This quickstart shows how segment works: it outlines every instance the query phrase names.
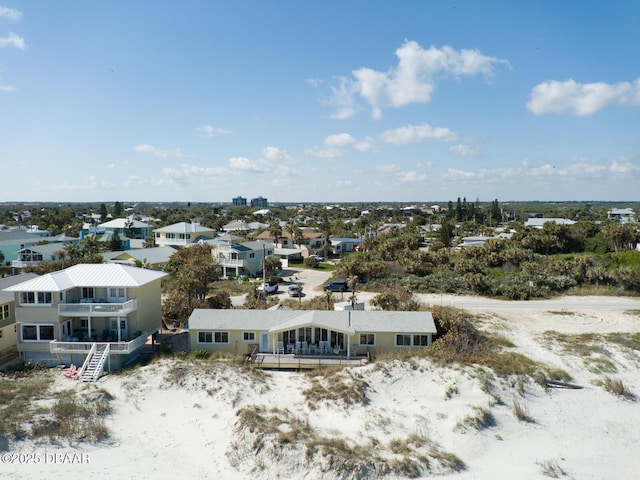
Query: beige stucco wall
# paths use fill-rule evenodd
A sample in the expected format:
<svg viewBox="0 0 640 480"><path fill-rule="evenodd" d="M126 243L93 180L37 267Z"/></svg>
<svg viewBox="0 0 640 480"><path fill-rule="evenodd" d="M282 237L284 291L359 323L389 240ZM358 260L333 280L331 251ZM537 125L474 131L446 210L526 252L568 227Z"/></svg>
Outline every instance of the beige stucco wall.
<svg viewBox="0 0 640 480"><path fill-rule="evenodd" d="M229 344L202 343L198 343L198 330L189 330L189 342L191 351L198 350L205 350L211 353L218 352L245 354L251 353L255 345L260 345L261 331L255 331L256 338L256 342L245 342L242 340L243 336L243 331L235 330L229 330ZM361 355L367 352L373 355L379 354L395 350L416 349L425 347L413 347L405 346L397 347L395 344L395 333L358 332L354 335L349 336L351 348L359 343L359 333L376 333L376 346L357 346L357 353ZM277 346L277 335L270 335L269 340L269 351L271 352L274 348L274 340ZM345 343L344 348L346 351L347 345L347 336L345 336ZM208 330L199 330L202 331L210 331Z"/></svg>
<svg viewBox="0 0 640 480"><path fill-rule="evenodd" d="M137 331L148 332L152 332L160 329L162 325L161 310L161 278L132 291L133 298L137 298L137 311L129 314L129 330L131 334Z"/></svg>
<svg viewBox="0 0 640 480"><path fill-rule="evenodd" d="M254 347L260 343L260 332L256 330L256 342L247 342L243 341L243 331L229 331L229 344L198 343L198 331L194 330L189 330L189 339L191 351L198 350L205 350L210 353L219 352L246 355L251 353Z"/></svg>
<svg viewBox="0 0 640 480"><path fill-rule="evenodd" d="M0 328L0 354L16 348L16 343L15 323L10 324Z"/></svg>

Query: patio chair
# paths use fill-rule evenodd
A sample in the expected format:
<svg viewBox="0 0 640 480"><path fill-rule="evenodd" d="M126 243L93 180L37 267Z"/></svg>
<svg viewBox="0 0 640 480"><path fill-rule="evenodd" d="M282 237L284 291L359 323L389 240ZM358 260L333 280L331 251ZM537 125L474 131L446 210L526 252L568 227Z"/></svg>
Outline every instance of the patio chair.
<svg viewBox="0 0 640 480"><path fill-rule="evenodd" d="M324 354L325 342L323 341L319 341L318 344L318 353L322 354L323 352Z"/></svg>
<svg viewBox="0 0 640 480"><path fill-rule="evenodd" d="M301 343L300 341L296 341L295 343L295 347L294 352L296 354L300 354L301 352Z"/></svg>
<svg viewBox="0 0 640 480"><path fill-rule="evenodd" d="M284 354L284 343L285 342L279 341L277 345L277 353L280 354Z"/></svg>
<svg viewBox="0 0 640 480"><path fill-rule="evenodd" d="M309 352L309 348L308 343L307 341L303 341L302 344L302 353L304 354L308 354Z"/></svg>

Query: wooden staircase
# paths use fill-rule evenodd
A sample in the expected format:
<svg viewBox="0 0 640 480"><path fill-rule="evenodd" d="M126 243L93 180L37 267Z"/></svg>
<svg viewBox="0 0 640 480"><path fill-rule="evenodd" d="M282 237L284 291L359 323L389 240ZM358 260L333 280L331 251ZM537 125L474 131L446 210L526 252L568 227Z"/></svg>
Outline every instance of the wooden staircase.
<svg viewBox="0 0 640 480"><path fill-rule="evenodd" d="M96 382L104 372L104 365L109 355L110 349L110 345L107 343L98 344L94 343L82 366L77 378L83 382Z"/></svg>

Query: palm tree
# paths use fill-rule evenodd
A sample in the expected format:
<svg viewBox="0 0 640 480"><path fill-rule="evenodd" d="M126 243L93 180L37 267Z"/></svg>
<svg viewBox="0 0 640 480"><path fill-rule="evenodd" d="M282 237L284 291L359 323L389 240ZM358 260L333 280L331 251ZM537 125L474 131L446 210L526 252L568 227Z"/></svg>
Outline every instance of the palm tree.
<svg viewBox="0 0 640 480"><path fill-rule="evenodd" d="M80 252L77 247L76 243L71 242L66 244L57 252L61 257L62 263L62 267L65 268L65 259L68 257L71 261L72 265L79 256Z"/></svg>
<svg viewBox="0 0 640 480"><path fill-rule="evenodd" d="M332 291L328 289L325 289L325 293L327 304L327 310L331 310L331 303L332 295Z"/></svg>
<svg viewBox="0 0 640 480"><path fill-rule="evenodd" d="M294 237L294 241L296 245L297 244L299 248L304 242L304 234L301 228L297 227L296 226L294 233L293 232Z"/></svg>
<svg viewBox="0 0 640 480"><path fill-rule="evenodd" d="M155 238L152 236L150 236L146 238L143 243L143 248L151 248L156 247L156 245Z"/></svg>
<svg viewBox="0 0 640 480"><path fill-rule="evenodd" d="M358 280L358 279L357 275L352 275L347 278L347 284L350 289L351 289L352 293L351 297L352 309L355 309L356 297L355 291Z"/></svg>
<svg viewBox="0 0 640 480"><path fill-rule="evenodd" d="M277 246L279 238L282 236L282 229L280 225L277 221L275 221L271 223L270 228L270 232L271 236L274 238L274 242Z"/></svg>
<svg viewBox="0 0 640 480"><path fill-rule="evenodd" d="M96 235L89 235L80 241L82 245L83 256L92 256L101 251L101 243L98 239Z"/></svg>

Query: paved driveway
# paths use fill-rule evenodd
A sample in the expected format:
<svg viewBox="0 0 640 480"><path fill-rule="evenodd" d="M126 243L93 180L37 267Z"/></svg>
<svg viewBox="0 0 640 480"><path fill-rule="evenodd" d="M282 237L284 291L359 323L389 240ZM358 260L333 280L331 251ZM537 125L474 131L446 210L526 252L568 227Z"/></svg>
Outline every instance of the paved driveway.
<svg viewBox="0 0 640 480"><path fill-rule="evenodd" d="M323 286L331 276L332 272L328 272L309 269L299 269L289 268L282 273L283 283L279 283L279 288L277 293L269 296L272 297L277 297L281 299L289 298L288 291L288 286L296 284L301 284L303 288L302 295L303 300L309 299L324 294ZM233 306L240 306L244 304L246 294L241 296L231 297Z"/></svg>

